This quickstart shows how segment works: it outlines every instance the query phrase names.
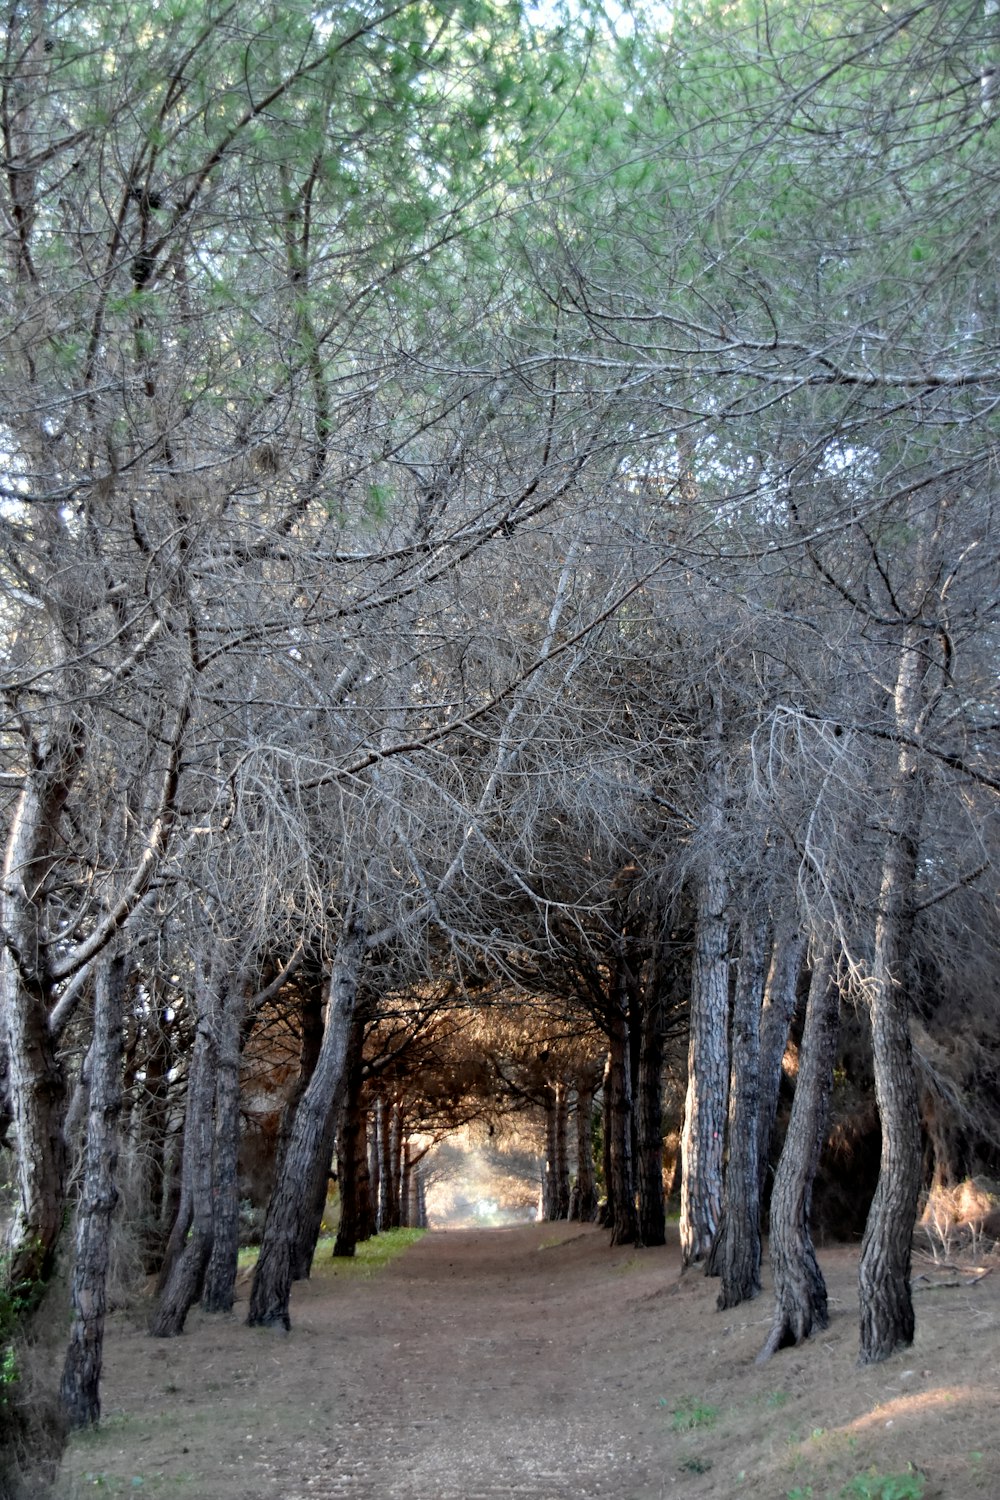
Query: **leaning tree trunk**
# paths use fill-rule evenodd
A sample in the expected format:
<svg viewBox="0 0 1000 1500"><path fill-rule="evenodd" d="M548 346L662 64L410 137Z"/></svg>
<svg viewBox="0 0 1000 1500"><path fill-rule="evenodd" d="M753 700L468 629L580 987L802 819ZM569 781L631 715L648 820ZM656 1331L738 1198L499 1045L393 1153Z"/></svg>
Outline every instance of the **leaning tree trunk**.
<svg viewBox="0 0 1000 1500"><path fill-rule="evenodd" d="M884 858L875 936L874 968L870 996L875 1088L882 1138L879 1178L863 1236L859 1270L860 1304L860 1363L873 1363L912 1343L915 1324L910 1281L912 1243L921 1179L921 1152L918 1097L912 1053L905 967L912 925L912 896L918 858L918 770L914 752L905 744L900 748L889 808L889 833ZM895 702L897 725L913 736L918 723L926 663L919 631L912 629L905 640L898 673Z"/></svg>
<svg viewBox="0 0 1000 1500"><path fill-rule="evenodd" d="M215 1013L217 999L206 977L198 976L198 1015L188 1086L183 1153L181 1206L168 1249L169 1260L148 1330L155 1337L174 1337L182 1332L188 1311L199 1297L212 1249L213 1233L213 1108L216 1085Z"/></svg>
<svg viewBox="0 0 1000 1500"><path fill-rule="evenodd" d="M775 1289L775 1310L771 1331L757 1361L763 1362L778 1349L800 1343L816 1329L828 1326L826 1285L816 1258L810 1227L812 1188L824 1141L838 1030L840 996L832 965L830 946L815 956L807 1007L794 1100L772 1194L770 1229L770 1259Z"/></svg>
<svg viewBox="0 0 1000 1500"><path fill-rule="evenodd" d="M758 1163L758 1128L760 1097L760 1028L766 957L767 922L747 913L743 920L741 951L734 1002L727 1161L720 1240L715 1250L722 1286L716 1303L721 1311L754 1298L760 1292L760 1183Z"/></svg>
<svg viewBox="0 0 1000 1500"><path fill-rule="evenodd" d="M323 1040L317 1066L297 1110L282 1173L274 1185L266 1216L260 1252L252 1284L248 1325L290 1327L289 1307L293 1254L300 1238L303 1216L309 1205L303 1202L301 1185L314 1177L317 1157L323 1158L329 1146L328 1124L343 1073L355 1007L365 939L364 922L358 912L349 913L334 962ZM324 1173L328 1169L329 1155L321 1163Z"/></svg>
<svg viewBox="0 0 1000 1500"><path fill-rule="evenodd" d="M636 1109L638 1145L637 1162L638 1212L638 1238L641 1245L651 1247L665 1244L666 1233L665 1205L663 1186L662 1070L663 1060L663 993L657 965L644 999L641 1024Z"/></svg>
<svg viewBox="0 0 1000 1500"><path fill-rule="evenodd" d="M95 1424L100 1418L100 1378L101 1372L112 1215L119 1197L116 1181L122 1089L121 1074L126 963L122 956L106 957L99 964L95 983L94 1028L89 1067L90 1085L83 1181L77 1213L76 1242L71 1291L72 1325L60 1388L61 1401L71 1428Z"/></svg>
<svg viewBox="0 0 1000 1500"><path fill-rule="evenodd" d="M216 1030L216 1065L212 1248L205 1273L202 1304L207 1312L230 1312L234 1306L239 1246L239 1196L238 1185L241 1034L245 1008L245 986L242 975L232 973L227 980L219 1009Z"/></svg>
<svg viewBox="0 0 1000 1500"><path fill-rule="evenodd" d="M805 951L805 937L797 916L782 922L775 934L760 1020L760 1101L757 1132L759 1181L762 1203L768 1172L771 1142L777 1111L783 1060L787 1045L790 1026L796 1008L798 981Z"/></svg>

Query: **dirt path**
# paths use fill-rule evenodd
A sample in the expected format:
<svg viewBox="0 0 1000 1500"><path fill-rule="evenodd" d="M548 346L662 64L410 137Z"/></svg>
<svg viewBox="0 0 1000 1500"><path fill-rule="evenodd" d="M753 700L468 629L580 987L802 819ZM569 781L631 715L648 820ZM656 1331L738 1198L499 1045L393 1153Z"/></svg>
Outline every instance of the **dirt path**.
<svg viewBox="0 0 1000 1500"><path fill-rule="evenodd" d="M853 1495L881 1499L873 1475L903 1474L911 1462L925 1472L924 1499L1000 1495L1000 1272L974 1285L928 1285L918 1294L920 1323L915 1349L873 1370L855 1369L854 1252L838 1250L823 1257L835 1315L828 1334L759 1368L752 1363L768 1326L768 1298L726 1315L714 1311L715 1286L697 1274L680 1278L677 1250L611 1251L601 1230L566 1224L432 1234L369 1279L327 1266L294 1293L291 1336L247 1330L241 1319L194 1317L183 1339L155 1342L121 1315L108 1341L103 1426L99 1434L77 1440L66 1459L59 1493L70 1500L93 1493L196 1497L200 1500L487 1500L502 1496L550 1500L659 1500L673 1493L714 1500L740 1495L795 1498Z"/></svg>

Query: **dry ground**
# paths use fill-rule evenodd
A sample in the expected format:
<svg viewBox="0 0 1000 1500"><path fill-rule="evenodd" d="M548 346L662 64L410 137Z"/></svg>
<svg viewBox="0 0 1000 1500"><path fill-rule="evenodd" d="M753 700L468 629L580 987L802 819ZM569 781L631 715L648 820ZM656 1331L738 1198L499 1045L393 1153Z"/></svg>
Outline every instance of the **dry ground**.
<svg viewBox="0 0 1000 1500"><path fill-rule="evenodd" d="M523 1496L538 1500L626 1500L841 1497L898 1500L920 1492L917 1473L893 1487L887 1477L922 1470L925 1498L1000 1497L1000 1269L975 1283L917 1261L931 1279L917 1282L918 1333L914 1348L876 1368L856 1368L856 1251L840 1248L822 1254L833 1314L830 1329L802 1349L782 1352L761 1369L753 1363L769 1322L769 1295L732 1313L715 1311L716 1284L695 1273L680 1277L678 1250L609 1250L603 1231L569 1223L432 1233L371 1277L327 1263L293 1293L291 1336L245 1328L245 1302L229 1320L195 1314L184 1337L167 1342L148 1339L136 1315L117 1314L107 1338L103 1428L72 1443L57 1489L61 1500L108 1494L214 1500L469 1500Z"/></svg>

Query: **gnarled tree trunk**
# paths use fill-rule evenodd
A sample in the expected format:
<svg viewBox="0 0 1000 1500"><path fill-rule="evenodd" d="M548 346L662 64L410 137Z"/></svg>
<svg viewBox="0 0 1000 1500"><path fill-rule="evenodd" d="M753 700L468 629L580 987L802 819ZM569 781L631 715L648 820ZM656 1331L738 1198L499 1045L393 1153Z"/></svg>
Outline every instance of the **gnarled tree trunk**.
<svg viewBox="0 0 1000 1500"><path fill-rule="evenodd" d="M824 1141L838 1030L840 996L833 970L831 948L827 945L814 958L794 1101L772 1195L770 1230L770 1261L774 1280L775 1308L771 1331L758 1359L761 1363L778 1349L801 1342L816 1329L828 1326L826 1285L815 1254L810 1225L812 1188Z"/></svg>
<svg viewBox="0 0 1000 1500"><path fill-rule="evenodd" d="M302 1186L316 1176L317 1158L325 1175L329 1162L329 1122L344 1070L364 950L365 926L359 911L349 913L335 958L322 1045L316 1068L297 1110L281 1175L276 1181L267 1210L260 1252L253 1280L248 1321L251 1326L279 1326L290 1329L289 1305L294 1253L301 1236L302 1220L310 1205L303 1201Z"/></svg>
<svg viewBox="0 0 1000 1500"><path fill-rule="evenodd" d="M77 1214L75 1253L71 1288L72 1326L60 1387L61 1401L71 1428L95 1424L100 1418L100 1385L112 1216L119 1197L116 1180L122 1088L121 1074L126 961L120 956L105 956L99 965L95 985L94 1028L89 1067L90 1080L84 1172Z"/></svg>

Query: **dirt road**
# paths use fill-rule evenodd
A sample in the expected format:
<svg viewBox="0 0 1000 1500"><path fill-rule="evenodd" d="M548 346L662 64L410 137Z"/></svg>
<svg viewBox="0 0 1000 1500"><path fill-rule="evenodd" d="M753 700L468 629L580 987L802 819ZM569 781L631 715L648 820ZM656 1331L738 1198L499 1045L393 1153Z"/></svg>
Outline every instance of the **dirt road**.
<svg viewBox="0 0 1000 1500"><path fill-rule="evenodd" d="M834 1317L829 1331L804 1349L785 1352L760 1369L753 1362L770 1321L768 1297L724 1315L714 1310L715 1285L696 1274L680 1277L678 1249L612 1251L597 1228L548 1224L503 1230L433 1233L372 1277L327 1266L294 1293L291 1336L247 1329L241 1320L194 1316L183 1339L151 1341L134 1320L120 1316L108 1342L103 1429L74 1443L64 1466L59 1495L119 1494L197 1497L202 1500L476 1500L522 1496L537 1500L657 1500L676 1494L711 1500L740 1496L837 1496L855 1479L870 1485L847 1494L880 1496L872 1476L902 1475L914 1464L913 1493L957 1499L1000 1493L996 1392L1000 1384L1000 1273L975 1284L927 1285L915 1349L873 1370L855 1369L854 1252L839 1249L823 1257Z"/></svg>

